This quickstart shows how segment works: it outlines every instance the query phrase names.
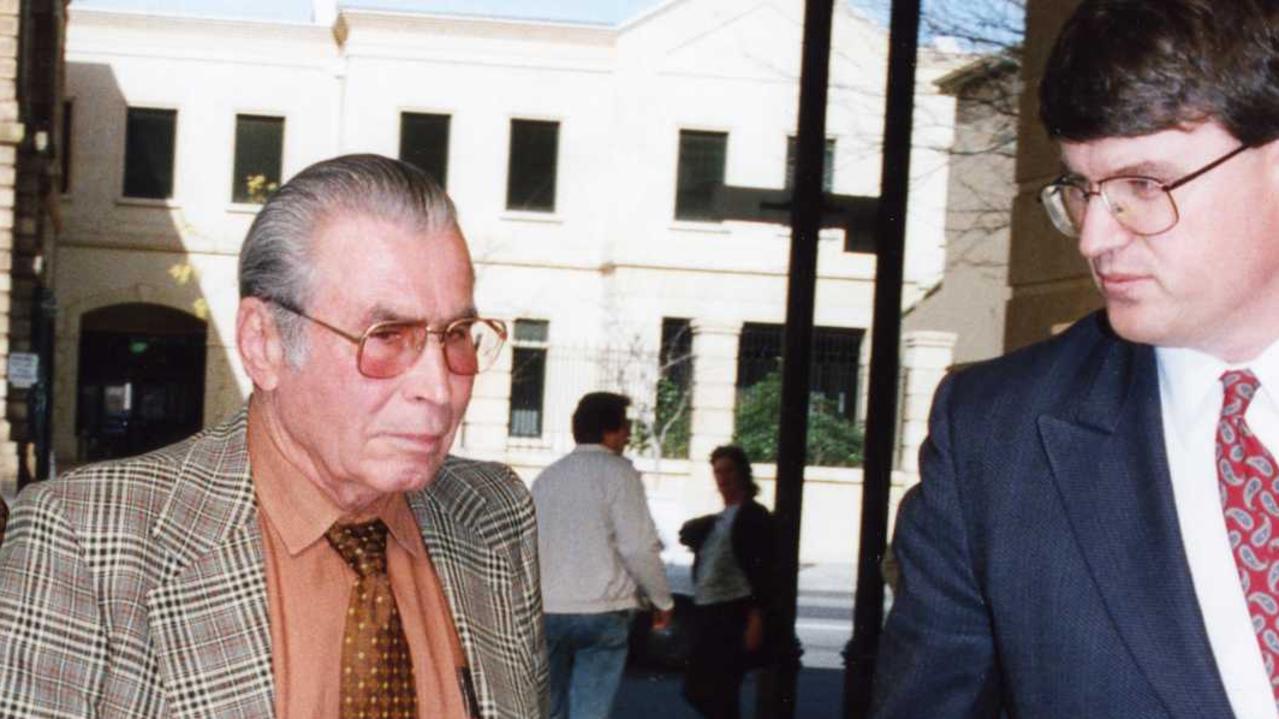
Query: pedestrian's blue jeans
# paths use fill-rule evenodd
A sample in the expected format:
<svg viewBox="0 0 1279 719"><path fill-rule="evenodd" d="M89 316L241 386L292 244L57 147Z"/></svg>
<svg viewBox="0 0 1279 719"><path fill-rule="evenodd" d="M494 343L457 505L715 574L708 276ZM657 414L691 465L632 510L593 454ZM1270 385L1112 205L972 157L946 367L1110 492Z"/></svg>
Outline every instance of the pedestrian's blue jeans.
<svg viewBox="0 0 1279 719"><path fill-rule="evenodd" d="M624 668L626 658L631 611L620 611L586 614L545 614L545 631L549 656L551 719L608 719Z"/></svg>

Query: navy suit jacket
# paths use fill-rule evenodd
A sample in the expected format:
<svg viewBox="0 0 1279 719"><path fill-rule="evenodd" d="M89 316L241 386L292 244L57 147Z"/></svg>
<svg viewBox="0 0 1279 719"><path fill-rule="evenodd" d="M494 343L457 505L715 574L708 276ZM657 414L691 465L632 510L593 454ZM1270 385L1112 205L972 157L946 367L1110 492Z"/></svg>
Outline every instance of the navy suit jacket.
<svg viewBox="0 0 1279 719"><path fill-rule="evenodd" d="M899 514L894 546L902 581L882 637L872 716L882 718L1018 717L1076 719L1219 718L1232 716L1197 603L1177 519L1165 450L1154 350L1114 337L1101 315L1092 315L1057 338L951 375L938 389L930 421L930 435L921 453L921 489Z"/></svg>

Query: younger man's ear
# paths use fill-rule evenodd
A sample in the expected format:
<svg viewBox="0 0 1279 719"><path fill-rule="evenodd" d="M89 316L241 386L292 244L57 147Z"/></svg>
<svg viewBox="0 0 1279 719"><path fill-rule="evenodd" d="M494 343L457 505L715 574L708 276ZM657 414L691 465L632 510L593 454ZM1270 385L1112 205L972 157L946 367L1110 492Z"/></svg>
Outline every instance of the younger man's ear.
<svg viewBox="0 0 1279 719"><path fill-rule="evenodd" d="M284 352L274 314L267 303L257 297L245 297L239 302L236 325L236 342L241 361L255 387L269 391L278 385L285 361Z"/></svg>

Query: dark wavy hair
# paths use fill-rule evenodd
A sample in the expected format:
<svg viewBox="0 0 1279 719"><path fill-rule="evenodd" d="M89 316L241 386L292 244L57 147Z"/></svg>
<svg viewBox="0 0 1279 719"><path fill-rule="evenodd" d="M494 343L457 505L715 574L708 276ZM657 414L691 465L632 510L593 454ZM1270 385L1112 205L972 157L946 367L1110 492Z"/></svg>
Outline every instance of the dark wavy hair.
<svg viewBox="0 0 1279 719"><path fill-rule="evenodd" d="M756 497L761 489L754 480L752 467L748 455L739 445L724 445L716 447L711 453L709 460L712 465L721 458L727 458L731 460L736 468L738 476L742 483L745 494L749 497Z"/></svg>
<svg viewBox="0 0 1279 719"><path fill-rule="evenodd" d="M1109 137L1133 137L1210 120L1218 122L1240 141L1249 145L1265 144L1279 136L1279 28L1275 28L1279 0L1084 0L1063 28L1049 56L1040 86L1040 117L1054 139L1079 142Z"/></svg>

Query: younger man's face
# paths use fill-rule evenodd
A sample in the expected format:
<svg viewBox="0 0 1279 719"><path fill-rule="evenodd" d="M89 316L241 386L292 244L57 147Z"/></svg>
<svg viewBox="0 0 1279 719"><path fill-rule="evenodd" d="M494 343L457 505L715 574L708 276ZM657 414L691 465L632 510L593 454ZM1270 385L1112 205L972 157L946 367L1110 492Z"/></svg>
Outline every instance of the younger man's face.
<svg viewBox="0 0 1279 719"><path fill-rule="evenodd" d="M1098 196L1090 199L1078 246L1104 299L1110 324L1121 337L1150 345L1194 348L1233 362L1250 359L1279 337L1279 152L1273 143L1246 151L1171 192L1180 218L1174 227L1155 236L1140 236L1123 227ZM1062 144L1062 159L1068 170L1091 184L1118 175L1139 175L1169 184L1238 147L1240 142L1214 121L1130 138L1120 137Z"/></svg>

